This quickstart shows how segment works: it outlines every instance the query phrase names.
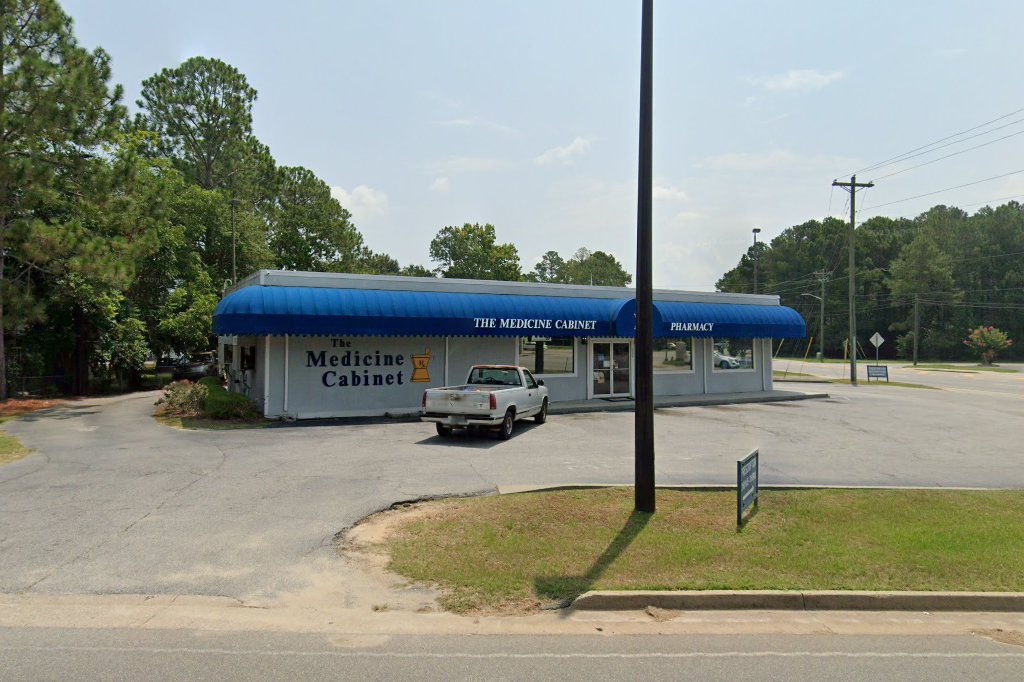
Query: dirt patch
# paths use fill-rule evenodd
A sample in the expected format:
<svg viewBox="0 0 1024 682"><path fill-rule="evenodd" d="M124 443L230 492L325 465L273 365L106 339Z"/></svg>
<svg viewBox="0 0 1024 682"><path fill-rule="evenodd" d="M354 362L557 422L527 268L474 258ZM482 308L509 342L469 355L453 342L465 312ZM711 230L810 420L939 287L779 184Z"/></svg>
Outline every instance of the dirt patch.
<svg viewBox="0 0 1024 682"><path fill-rule="evenodd" d="M0 403L0 418L18 416L57 406L63 401L51 399L10 399Z"/></svg>
<svg viewBox="0 0 1024 682"><path fill-rule="evenodd" d="M1024 647L1024 632L1013 630L1005 630L997 628L998 629L990 629L974 631L978 634L984 636L1001 643L1017 646Z"/></svg>

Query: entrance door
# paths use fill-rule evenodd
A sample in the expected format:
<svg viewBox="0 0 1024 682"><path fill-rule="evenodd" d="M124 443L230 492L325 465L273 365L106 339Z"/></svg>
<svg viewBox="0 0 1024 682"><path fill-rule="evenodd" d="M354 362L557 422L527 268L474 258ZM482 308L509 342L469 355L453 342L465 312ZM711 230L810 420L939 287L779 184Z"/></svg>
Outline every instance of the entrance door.
<svg viewBox="0 0 1024 682"><path fill-rule="evenodd" d="M631 384L630 341L591 341L592 371L592 393L593 397L629 396Z"/></svg>

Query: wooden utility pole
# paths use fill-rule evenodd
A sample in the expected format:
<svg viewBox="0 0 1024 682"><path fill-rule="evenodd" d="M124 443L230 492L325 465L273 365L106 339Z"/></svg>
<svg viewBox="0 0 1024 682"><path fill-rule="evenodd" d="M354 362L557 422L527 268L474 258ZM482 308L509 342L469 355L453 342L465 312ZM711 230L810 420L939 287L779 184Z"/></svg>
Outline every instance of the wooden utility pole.
<svg viewBox="0 0 1024 682"><path fill-rule="evenodd" d="M849 253L849 342L850 352L850 379L853 386L857 386L856 359L857 352L856 335L855 256L855 201L856 193L859 188L866 188L875 186L872 182L866 183L856 183L856 175L852 175L850 182L841 182L834 180L832 185L844 188L850 195Z"/></svg>
<svg viewBox="0 0 1024 682"><path fill-rule="evenodd" d="M653 103L653 0L642 0L641 70L640 87L637 246L635 423L635 510L650 513L655 511L653 359L652 223L652 190L653 186L652 163Z"/></svg>
<svg viewBox="0 0 1024 682"><path fill-rule="evenodd" d="M827 280L826 272L822 271L818 273L821 286L820 309L819 341L820 355L820 362L824 362L825 356L824 328L825 322L825 287Z"/></svg>
<svg viewBox="0 0 1024 682"><path fill-rule="evenodd" d="M919 326L919 294L915 293L914 298L914 321L913 344L913 364L915 367L918 363L918 348Z"/></svg>

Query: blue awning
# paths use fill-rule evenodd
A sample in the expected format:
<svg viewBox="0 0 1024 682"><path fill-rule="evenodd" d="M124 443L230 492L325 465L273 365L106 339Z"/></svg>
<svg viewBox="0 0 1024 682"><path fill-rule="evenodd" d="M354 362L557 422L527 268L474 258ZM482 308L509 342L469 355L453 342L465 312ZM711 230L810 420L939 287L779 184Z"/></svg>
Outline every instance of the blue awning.
<svg viewBox="0 0 1024 682"><path fill-rule="evenodd" d="M742 304L724 304L654 301L654 337L684 337L688 336L730 338L806 338L806 325L800 314L789 307Z"/></svg>
<svg viewBox="0 0 1024 682"><path fill-rule="evenodd" d="M295 287L250 286L236 290L220 301L213 315L213 332L218 335L257 335L468 336L543 336L558 337L633 336L635 301L631 299L576 298L523 295Z"/></svg>

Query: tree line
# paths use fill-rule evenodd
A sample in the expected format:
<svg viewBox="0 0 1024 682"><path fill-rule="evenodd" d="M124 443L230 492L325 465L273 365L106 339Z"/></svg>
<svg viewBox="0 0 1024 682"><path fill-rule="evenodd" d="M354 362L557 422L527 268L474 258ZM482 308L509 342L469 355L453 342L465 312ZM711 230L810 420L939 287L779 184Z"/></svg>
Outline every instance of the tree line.
<svg viewBox="0 0 1024 682"><path fill-rule="evenodd" d="M938 205L913 218L872 217L857 226L855 257L857 323L859 343L873 356L867 340L877 330L888 342L882 346L881 357L910 357L914 339L914 307L917 300L920 356L938 359L967 359L973 354L964 342L974 327L995 326L1016 339L1024 338L1024 206L1014 200L994 208L987 206L970 215L957 207ZM720 291L753 292L755 260L759 292L778 294L783 304L800 310L808 324L808 335L819 336L821 281L825 280L825 335L827 357L842 357L849 328L848 223L833 217L792 226L768 243L750 246L737 265L721 277L716 285ZM1019 343L1003 354L1005 358L1024 357ZM786 352L804 354L806 342L793 344ZM811 357L819 346L816 339L810 349Z"/></svg>
<svg viewBox="0 0 1024 682"><path fill-rule="evenodd" d="M494 225L469 224L441 228L429 246L434 267L406 264L368 247L348 212L331 194L329 185L308 168L277 165L270 149L253 134L252 109L259 93L239 70L216 58L194 57L143 80L135 116L129 115L120 86L111 84L110 57L101 47L91 51L77 44L71 19L54 0L0 0L0 399L6 399L11 378L59 374L67 379L63 390L85 394L95 376L129 381L150 357L210 349L213 309L232 280L262 268L336 272L625 285L631 278L611 255L582 249L566 260L553 251L532 271L523 273L515 246L497 243Z"/></svg>

